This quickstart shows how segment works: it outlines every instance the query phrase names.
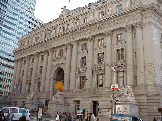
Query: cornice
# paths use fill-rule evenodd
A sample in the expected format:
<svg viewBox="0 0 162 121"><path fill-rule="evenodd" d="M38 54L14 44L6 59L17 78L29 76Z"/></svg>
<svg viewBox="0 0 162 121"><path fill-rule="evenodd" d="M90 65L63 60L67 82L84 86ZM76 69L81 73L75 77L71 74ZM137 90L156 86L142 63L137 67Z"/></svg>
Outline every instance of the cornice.
<svg viewBox="0 0 162 121"><path fill-rule="evenodd" d="M135 6L134 8L130 8L117 13L109 14L97 21L93 20L92 22L88 22L84 25L79 25L72 28L67 31L63 34L61 35L57 35L48 39L39 41L35 43L33 43L25 47L20 47L16 50L14 50L14 54L20 56L22 55L20 53L26 54L24 55L30 54L35 52L39 52L49 48L60 46L60 45L70 43L71 41L75 41L71 38L75 38L76 41L86 38L88 38L92 36L96 36L97 34L106 32L109 30L113 30L122 27L124 27L129 24L133 24L138 22L142 20L141 19L142 14L140 10L142 6ZM125 22L125 18L127 18L127 19ZM60 40L62 41L59 41Z"/></svg>

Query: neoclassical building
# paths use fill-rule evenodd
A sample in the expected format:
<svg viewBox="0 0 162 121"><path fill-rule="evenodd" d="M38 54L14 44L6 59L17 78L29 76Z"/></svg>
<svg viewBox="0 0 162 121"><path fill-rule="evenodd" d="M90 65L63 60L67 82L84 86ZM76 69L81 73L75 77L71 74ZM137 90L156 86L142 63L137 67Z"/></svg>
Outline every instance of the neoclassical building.
<svg viewBox="0 0 162 121"><path fill-rule="evenodd" d="M63 95L67 108L67 112L75 112L79 109L87 109L89 113L93 113L103 121L111 117L112 111L112 96L113 92L110 88L113 83L118 84L120 90L115 90L116 104L116 113L121 113L139 115L146 121L152 121L154 117L158 118L161 115L158 111L158 107L162 107L161 60L162 25L162 0L106 0L91 4L84 8L70 11L64 7L62 13L59 18L36 30L22 37L19 41L18 49L14 50L15 60L13 79L10 96L11 101L14 106L19 106L23 103L25 103L30 94L35 94L37 99L47 107L48 105L48 110L52 110L52 104L53 96L57 91L55 88L56 81L62 82L63 86ZM109 66L114 67L116 72L115 75ZM18 88L14 89L17 84Z"/></svg>

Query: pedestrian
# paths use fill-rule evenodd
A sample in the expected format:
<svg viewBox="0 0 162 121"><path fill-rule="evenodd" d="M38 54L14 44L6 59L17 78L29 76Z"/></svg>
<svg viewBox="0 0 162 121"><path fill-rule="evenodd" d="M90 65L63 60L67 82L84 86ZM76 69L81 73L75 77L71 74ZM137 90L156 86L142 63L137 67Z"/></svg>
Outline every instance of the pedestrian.
<svg viewBox="0 0 162 121"><path fill-rule="evenodd" d="M66 114L65 113L66 117L64 120L65 121L70 121L68 115Z"/></svg>
<svg viewBox="0 0 162 121"><path fill-rule="evenodd" d="M12 110L10 110L10 114L9 112L7 116L7 121L12 121L14 117L14 113L13 115Z"/></svg>
<svg viewBox="0 0 162 121"><path fill-rule="evenodd" d="M26 121L26 115L23 113L19 120L20 121Z"/></svg>
<svg viewBox="0 0 162 121"><path fill-rule="evenodd" d="M0 111L0 121L3 121L5 118L4 113L4 109Z"/></svg>
<svg viewBox="0 0 162 121"><path fill-rule="evenodd" d="M56 121L60 121L59 111L58 113L57 111L56 117Z"/></svg>
<svg viewBox="0 0 162 121"><path fill-rule="evenodd" d="M157 117L157 121L160 121L159 117L158 119Z"/></svg>
<svg viewBox="0 0 162 121"><path fill-rule="evenodd" d="M95 121L95 117L93 113L92 116L93 121Z"/></svg>
<svg viewBox="0 0 162 121"><path fill-rule="evenodd" d="M155 116L153 120L153 121L157 121L155 118Z"/></svg>

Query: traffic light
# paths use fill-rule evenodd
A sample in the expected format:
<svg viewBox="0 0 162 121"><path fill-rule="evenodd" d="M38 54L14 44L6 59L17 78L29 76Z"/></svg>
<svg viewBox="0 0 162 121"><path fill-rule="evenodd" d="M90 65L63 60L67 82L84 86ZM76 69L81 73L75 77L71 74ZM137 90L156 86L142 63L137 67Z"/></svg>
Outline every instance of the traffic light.
<svg viewBox="0 0 162 121"><path fill-rule="evenodd" d="M158 112L162 112L162 108L158 108Z"/></svg>

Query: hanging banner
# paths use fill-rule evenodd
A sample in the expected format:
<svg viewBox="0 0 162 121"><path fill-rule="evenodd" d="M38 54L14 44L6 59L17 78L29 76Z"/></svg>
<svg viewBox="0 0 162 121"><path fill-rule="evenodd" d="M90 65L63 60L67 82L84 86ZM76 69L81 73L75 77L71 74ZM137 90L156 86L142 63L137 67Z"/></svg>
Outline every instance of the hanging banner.
<svg viewBox="0 0 162 121"><path fill-rule="evenodd" d="M56 81L57 84L55 84L55 89L58 89L61 93L63 89L63 87L62 82Z"/></svg>

